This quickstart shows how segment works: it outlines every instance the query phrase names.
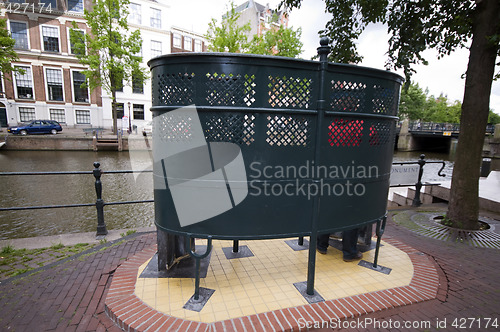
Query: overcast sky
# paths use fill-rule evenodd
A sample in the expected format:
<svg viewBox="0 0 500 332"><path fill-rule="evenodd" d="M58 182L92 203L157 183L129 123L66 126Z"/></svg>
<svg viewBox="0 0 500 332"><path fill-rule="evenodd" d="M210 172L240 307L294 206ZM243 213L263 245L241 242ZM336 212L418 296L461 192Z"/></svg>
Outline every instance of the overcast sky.
<svg viewBox="0 0 500 332"><path fill-rule="evenodd" d="M423 88L428 88L431 95L438 96L442 93L452 101L457 100L462 101L464 89L464 80L460 78L466 70L468 59L468 50L460 50L438 61L434 51L426 51L424 56L429 62L428 66L418 66L414 68L418 71L411 79ZM229 0L156 0L160 2L168 1L171 7L170 16L171 24L183 28L199 33L205 34L208 28L208 24L213 17L219 22L229 3ZM318 31L323 29L330 16L324 12L324 0L303 0L301 9L293 9L290 14L289 27L302 28L302 39L304 52L300 57L307 59L316 54L316 50L319 45ZM374 25L368 27L361 37L358 44L358 51L365 58L360 65L382 69L387 59L386 53L388 48L386 28L381 25ZM494 82L490 102L490 106L496 113L500 114L500 82ZM281 0L262 0L257 2L263 5L267 3L272 7L279 4ZM244 2L244 0L233 0L236 6Z"/></svg>

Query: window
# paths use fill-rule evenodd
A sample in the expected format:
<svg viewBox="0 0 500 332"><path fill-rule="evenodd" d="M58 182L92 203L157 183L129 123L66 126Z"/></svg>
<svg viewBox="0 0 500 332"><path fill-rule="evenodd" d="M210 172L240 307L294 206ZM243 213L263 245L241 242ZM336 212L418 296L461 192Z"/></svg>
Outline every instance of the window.
<svg viewBox="0 0 500 332"><path fill-rule="evenodd" d="M124 114L124 104L122 103L116 103L117 119L119 119L123 118Z"/></svg>
<svg viewBox="0 0 500 332"><path fill-rule="evenodd" d="M33 93L33 89L32 72L30 67L17 66L15 67L23 69L26 72L23 74L16 72L15 76L16 86L17 98L22 99L34 99Z"/></svg>
<svg viewBox="0 0 500 332"><path fill-rule="evenodd" d="M184 39L184 49L190 51L192 51L192 38L190 37L185 36Z"/></svg>
<svg viewBox="0 0 500 332"><path fill-rule="evenodd" d="M27 107L19 107L19 110L20 122L28 122L34 120L35 120L35 108Z"/></svg>
<svg viewBox="0 0 500 332"><path fill-rule="evenodd" d="M162 44L160 41L156 41L152 40L151 43L151 57L153 58L162 55Z"/></svg>
<svg viewBox="0 0 500 332"><path fill-rule="evenodd" d="M202 41L197 39L195 41L195 52L200 52L204 51L202 49Z"/></svg>
<svg viewBox="0 0 500 332"><path fill-rule="evenodd" d="M43 7L41 8L49 10L53 10L57 9L57 0L44 0L42 1L37 1L41 4L39 4L40 8L42 6L41 3L43 3Z"/></svg>
<svg viewBox="0 0 500 332"><path fill-rule="evenodd" d="M76 123L79 124L89 124L91 123L90 118L90 111L88 110L76 110L75 113L76 119Z"/></svg>
<svg viewBox="0 0 500 332"><path fill-rule="evenodd" d="M129 17L130 23L141 24L142 24L141 7L141 5L139 4L134 3L130 3L130 13Z"/></svg>
<svg viewBox="0 0 500 332"><path fill-rule="evenodd" d="M10 22L10 26L11 34L12 38L16 41L14 47L20 49L29 49L28 40L28 34L27 23L25 22Z"/></svg>
<svg viewBox="0 0 500 332"><path fill-rule="evenodd" d="M150 21L151 27L156 28L161 28L161 10L153 8L151 8L151 16Z"/></svg>
<svg viewBox="0 0 500 332"><path fill-rule="evenodd" d="M60 69L51 69L47 68L46 71L47 93L48 100L53 101L64 101L63 94L63 85L62 74Z"/></svg>
<svg viewBox="0 0 500 332"><path fill-rule="evenodd" d="M65 110L63 109L49 109L50 117L51 120L54 120L60 123L66 123L65 116Z"/></svg>
<svg viewBox="0 0 500 332"><path fill-rule="evenodd" d="M181 35L177 34L173 34L173 46L177 48L181 48Z"/></svg>
<svg viewBox="0 0 500 332"><path fill-rule="evenodd" d="M68 11L83 13L84 11L83 0L67 0L67 7Z"/></svg>
<svg viewBox="0 0 500 332"><path fill-rule="evenodd" d="M136 75L132 75L132 87L133 93L143 94L144 92L143 82L142 81L138 79Z"/></svg>
<svg viewBox="0 0 500 332"><path fill-rule="evenodd" d="M83 102L88 103L89 101L89 96L88 89L85 87L81 87L83 86L81 85L86 83L86 78L84 74L78 71L73 71L73 79L74 101L77 102Z"/></svg>
<svg viewBox="0 0 500 332"><path fill-rule="evenodd" d="M5 97L5 93L3 85L3 79L2 75L3 76L1 72L0 73L0 98L4 98Z"/></svg>
<svg viewBox="0 0 500 332"><path fill-rule="evenodd" d="M137 120L144 120L144 105L134 104L133 107L133 118Z"/></svg>
<svg viewBox="0 0 500 332"><path fill-rule="evenodd" d="M83 42L85 39L85 33L83 30L69 29L68 32L68 37L71 33L71 30L80 35L81 35ZM69 37L70 51L70 53L75 55L79 52L78 51L73 43L71 43L71 38ZM85 54L85 50L83 50L83 54Z"/></svg>
<svg viewBox="0 0 500 332"><path fill-rule="evenodd" d="M42 26L42 34L43 46L43 50L49 52L59 52L59 30L57 27L49 26Z"/></svg>

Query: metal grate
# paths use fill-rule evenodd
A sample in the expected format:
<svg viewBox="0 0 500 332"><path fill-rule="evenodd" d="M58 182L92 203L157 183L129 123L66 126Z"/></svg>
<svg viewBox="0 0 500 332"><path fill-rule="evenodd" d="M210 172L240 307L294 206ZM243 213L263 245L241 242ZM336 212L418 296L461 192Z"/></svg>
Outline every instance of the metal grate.
<svg viewBox="0 0 500 332"><path fill-rule="evenodd" d="M192 140L193 124L193 119L190 115L186 115L170 114L168 113L156 118L153 122L153 132L158 131L158 135L161 140L165 142L184 142Z"/></svg>
<svg viewBox="0 0 500 332"><path fill-rule="evenodd" d="M168 73L164 74L158 75L158 93L157 95L160 103L167 105L188 105L193 103L194 87L193 79L195 75L194 73ZM157 105L158 101L153 100L153 104ZM153 98L156 96L153 93Z"/></svg>
<svg viewBox="0 0 500 332"><path fill-rule="evenodd" d="M267 123L266 142L272 146L307 146L310 141L309 137L310 129L310 125L308 120L304 118L297 118L281 116L267 116Z"/></svg>
<svg viewBox="0 0 500 332"><path fill-rule="evenodd" d="M362 83L353 82L347 81L336 81L332 80L331 92L330 101L330 105L333 111L341 111L354 112L359 110L365 98L366 90L366 84Z"/></svg>
<svg viewBox="0 0 500 332"><path fill-rule="evenodd" d="M206 83L207 91L207 95L206 99L209 105L228 106L243 105L249 107L255 102L255 75L248 75L217 73L207 73L206 76L208 80Z"/></svg>
<svg viewBox="0 0 500 332"><path fill-rule="evenodd" d="M393 90L389 89L379 86L374 86L374 90L372 102L374 107L374 113L385 114L392 114L396 108L395 100L395 94Z"/></svg>
<svg viewBox="0 0 500 332"><path fill-rule="evenodd" d="M370 126L369 133L369 145L372 146L381 146L387 144L391 138L391 126L389 123L385 122L376 122L378 123L374 123Z"/></svg>
<svg viewBox="0 0 500 332"><path fill-rule="evenodd" d="M339 118L334 120L328 127L328 140L329 144L333 147L351 147L360 146L362 141L363 133L362 134L363 128L364 120L350 120Z"/></svg>
<svg viewBox="0 0 500 332"><path fill-rule="evenodd" d="M216 115L210 116L204 121L205 129L204 129L206 140L210 142L232 142L241 145L245 144L248 145L252 144L255 140L254 136L255 134L255 116L247 114L243 115L239 114L233 114L229 115Z"/></svg>
<svg viewBox="0 0 500 332"><path fill-rule="evenodd" d="M284 107L308 109L311 104L311 92L312 80L307 78L297 78L282 76L284 77L274 76L269 76L269 83L268 85L270 98L269 99L269 103L271 107L282 108Z"/></svg>

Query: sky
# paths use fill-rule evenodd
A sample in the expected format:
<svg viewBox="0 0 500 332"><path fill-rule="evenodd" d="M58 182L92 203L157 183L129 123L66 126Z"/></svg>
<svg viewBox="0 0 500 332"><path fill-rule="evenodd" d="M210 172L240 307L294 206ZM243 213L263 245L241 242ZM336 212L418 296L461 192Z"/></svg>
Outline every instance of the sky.
<svg viewBox="0 0 500 332"><path fill-rule="evenodd" d="M435 51L429 50L424 52L424 58L430 62L428 66L420 65L415 67L417 73L412 77L412 81L418 83L421 88L429 90L429 94L437 97L441 94L447 96L448 100L452 102L456 100L462 101L464 89L464 81L461 77L466 71L468 59L468 50L461 49L439 60ZM229 5L230 0L156 0L160 2L169 1L171 8L170 20L172 25L191 30L198 33L205 34L209 23L213 17L219 22L222 15ZM305 59L309 59L316 54L316 50L319 45L318 31L324 28L326 23L332 17L324 12L324 0L303 0L301 9L293 9L290 13L289 26L295 30L301 26L304 53L299 56ZM388 41L387 29L382 25L370 25L361 36L358 42L358 51L364 58L360 65L374 68L383 69L387 59ZM496 113L500 115L500 81L493 82L490 106ZM276 7L281 0L262 0L257 2L263 5L269 3L270 7ZM236 6L241 4L245 0L233 0ZM402 71L396 71L402 75ZM498 66L496 72L500 71Z"/></svg>

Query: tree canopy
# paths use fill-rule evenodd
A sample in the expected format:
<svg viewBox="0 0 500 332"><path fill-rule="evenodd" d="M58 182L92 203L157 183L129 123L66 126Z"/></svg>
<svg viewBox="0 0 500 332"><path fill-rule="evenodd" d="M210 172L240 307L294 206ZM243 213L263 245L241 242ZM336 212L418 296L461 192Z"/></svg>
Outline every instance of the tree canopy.
<svg viewBox="0 0 500 332"><path fill-rule="evenodd" d="M205 38L209 41L208 50L212 52L219 52L242 53L249 47L248 40L246 33L251 30L250 23L248 23L240 27L237 22L240 14L235 11L235 6L233 2L230 3L231 8L226 13L221 20L220 24L217 24L217 20L213 18L209 24L209 28Z"/></svg>
<svg viewBox="0 0 500 332"><path fill-rule="evenodd" d="M496 60L500 52L500 1L496 0L330 0L325 0L325 10L332 18L319 33L330 38L332 52L329 57L333 62L356 63L363 59L357 51L356 41L368 24L381 22L387 26L389 37L387 69L403 69L409 85L411 75L415 72L414 64L428 64L422 53L428 49L436 49L440 58L449 54L458 48L465 47L469 48L469 60L466 74L465 88L460 119L461 127L454 167L447 216L453 226L468 229L477 229L479 212L479 169L486 126L490 112L489 103L492 83L495 73ZM283 0L282 5L292 8L300 7L302 0Z"/></svg>
<svg viewBox="0 0 500 332"><path fill-rule="evenodd" d="M94 0L92 10L83 13L91 32L90 34L83 34L78 32L76 22L73 22L73 28L70 32L71 43L75 49L75 53L81 64L87 65L88 69L83 71L88 81L88 85L91 90L101 86L112 98L113 118L113 130L116 134L116 119L117 115L116 102L116 91L122 89L124 80L128 85L133 80L141 83L147 78L146 69L141 66L142 62L141 50L142 40L139 30L130 32L127 21L129 0Z"/></svg>
<svg viewBox="0 0 500 332"><path fill-rule="evenodd" d="M12 62L18 61L20 59L14 49L15 41L11 36L7 28L6 19L0 19L0 72L5 74L9 74L13 72L19 72L22 74L24 71L16 67L12 66Z"/></svg>
<svg viewBox="0 0 500 332"><path fill-rule="evenodd" d="M290 57L295 58L303 52L302 48L303 44L300 39L303 29L299 28L295 31L291 28L287 28L282 25L277 29L271 29L260 36L256 35L253 38L247 53L256 54Z"/></svg>
<svg viewBox="0 0 500 332"><path fill-rule="evenodd" d="M289 57L296 57L303 52L302 48L303 44L300 40L302 29L295 30L280 25L279 28L272 28L260 35L253 35L251 42L248 41L247 32L251 31L250 22L242 26L237 23L241 13L236 12L234 2L230 2L230 8L222 18L221 22L218 24L216 18L211 20L207 34L205 36L209 42L208 50L214 52L248 53L252 54L271 55ZM275 23L278 19L274 17L272 19Z"/></svg>

